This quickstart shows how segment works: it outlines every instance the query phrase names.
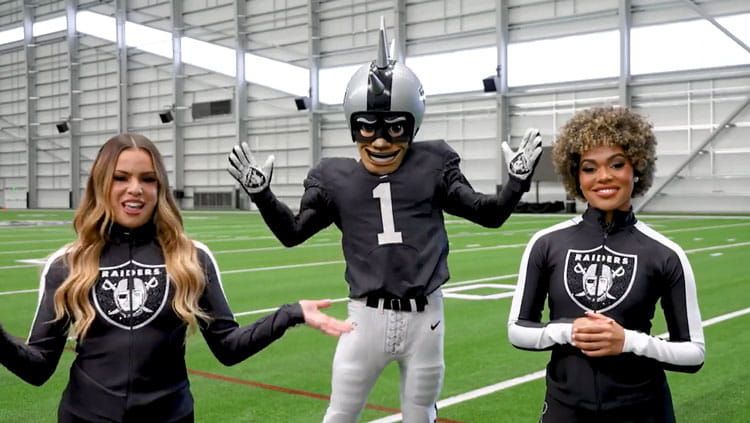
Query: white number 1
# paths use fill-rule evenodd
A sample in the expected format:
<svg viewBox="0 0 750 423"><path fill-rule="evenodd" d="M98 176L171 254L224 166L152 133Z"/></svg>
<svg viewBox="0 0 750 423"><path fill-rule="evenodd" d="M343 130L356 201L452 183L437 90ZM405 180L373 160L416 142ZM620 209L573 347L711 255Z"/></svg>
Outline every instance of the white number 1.
<svg viewBox="0 0 750 423"><path fill-rule="evenodd" d="M401 232L396 232L394 222L392 202L390 187L390 183L381 183L373 189L373 198L380 198L380 204L383 232L378 234L378 244L380 245L398 243L403 243L402 239Z"/></svg>

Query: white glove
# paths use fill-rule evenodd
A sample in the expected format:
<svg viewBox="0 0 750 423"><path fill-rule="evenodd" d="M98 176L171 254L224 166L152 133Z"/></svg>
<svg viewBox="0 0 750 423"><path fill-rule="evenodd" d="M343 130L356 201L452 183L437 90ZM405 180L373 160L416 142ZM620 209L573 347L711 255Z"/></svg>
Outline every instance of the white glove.
<svg viewBox="0 0 750 423"><path fill-rule="evenodd" d="M227 169L230 174L236 179L247 193L251 195L261 192L269 186L272 178L274 156L270 155L262 167L258 166L247 144L243 143L234 147L228 157L230 165Z"/></svg>
<svg viewBox="0 0 750 423"><path fill-rule="evenodd" d="M542 151L541 145L542 139L538 129L534 128L528 128L518 148L515 152L511 150L510 146L505 141L500 145L503 151L509 174L521 180L527 180L532 174L537 164Z"/></svg>

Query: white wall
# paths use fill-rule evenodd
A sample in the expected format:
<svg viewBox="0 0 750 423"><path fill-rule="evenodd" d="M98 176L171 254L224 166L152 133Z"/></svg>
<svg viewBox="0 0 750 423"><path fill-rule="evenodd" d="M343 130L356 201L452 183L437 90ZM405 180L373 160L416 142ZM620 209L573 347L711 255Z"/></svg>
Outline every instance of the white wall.
<svg viewBox="0 0 750 423"><path fill-rule="evenodd" d="M193 208L195 192L234 193L236 184L226 171L226 155L238 141L238 128L245 128L247 141L262 162L269 153L277 157L272 189L292 207L297 207L302 191L302 182L315 157L356 155L340 106L322 106L314 113L295 109L294 95L248 83L247 98L237 98L238 79L186 65L177 76L173 61L129 47L123 54L114 43L80 33L72 56L64 32L36 38L32 47L20 42L0 46L0 181L5 187L5 207L25 207L16 194L35 186L38 207L68 207L73 185L84 188L92 158L105 140L119 131L121 103L126 114L124 131L142 133L157 143L165 157L171 181L185 191L182 207ZM381 15L385 17L390 36L401 33L405 55L411 56L498 45L498 6L508 6L508 41L515 42L620 28L619 0L528 1L524 0L406 0L402 11L396 9L397 1L335 0L322 2L257 0L244 1L248 15L238 20L233 0L185 0L182 4L183 35L235 49L239 37L249 52L304 67L361 64L372 60ZM658 141L657 186L673 172L750 93L750 66L736 68L631 77L627 78L631 106L653 121ZM718 136L647 204L646 211L750 212L750 144L750 110L743 110ZM500 157L498 97L493 93L482 93L480 80L474 92L428 97L427 113L417 140L444 138L462 157L462 167L475 189L492 193L504 177ZM622 81L616 78L585 85L574 83L512 88L507 93L507 128L511 145L516 145L528 126L540 128L545 146L551 146L560 127L577 110L602 104L624 104ZM632 0L632 25L642 25L697 18L696 12L680 2L656 4L646 0ZM171 1L138 0L127 2L126 20L164 30L172 31ZM242 119L231 115L192 120L189 108L192 103L226 99L245 102L247 113ZM750 13L750 3L743 0L721 0L700 3L707 14ZM0 15L0 31L23 25L23 0L6 1ZM524 197L524 201L562 201L565 195L557 183L544 183ZM53 0L30 10L35 21L65 14L65 0ZM113 17L115 2L87 2L84 8ZM78 117L74 131L58 134L54 125L69 116ZM158 113L174 105L174 123L161 124ZM311 22L319 26L319 45L313 46ZM565 66L539 57L539 67ZM80 92L73 92L70 74L76 74ZM35 92L38 98L27 102L28 92ZM80 106L70 111L72 97ZM320 4L317 10L309 11L308 4ZM127 57L122 69L117 56Z"/></svg>

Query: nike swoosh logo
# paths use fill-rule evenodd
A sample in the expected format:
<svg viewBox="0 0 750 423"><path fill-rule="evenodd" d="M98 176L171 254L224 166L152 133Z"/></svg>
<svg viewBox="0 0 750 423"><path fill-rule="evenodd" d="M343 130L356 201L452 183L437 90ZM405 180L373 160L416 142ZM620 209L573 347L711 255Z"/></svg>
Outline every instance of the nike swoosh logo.
<svg viewBox="0 0 750 423"><path fill-rule="evenodd" d="M430 326L431 330L433 330L434 331L440 323L441 322L440 320L435 323L431 325Z"/></svg>

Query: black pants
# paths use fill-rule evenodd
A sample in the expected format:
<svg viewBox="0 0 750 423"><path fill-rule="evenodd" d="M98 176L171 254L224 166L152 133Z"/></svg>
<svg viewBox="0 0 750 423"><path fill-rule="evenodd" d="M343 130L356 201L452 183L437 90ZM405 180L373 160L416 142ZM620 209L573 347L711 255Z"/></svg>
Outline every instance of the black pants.
<svg viewBox="0 0 750 423"><path fill-rule="evenodd" d="M59 407L58 412L58 423L102 423L100 422L92 422L78 417L71 413L63 407ZM190 413L190 414L178 420L173 421L170 423L194 423L194 413ZM161 423L159 422L150 422L147 420L139 419L137 423ZM127 422L120 422L123 423L129 423Z"/></svg>
<svg viewBox="0 0 750 423"><path fill-rule="evenodd" d="M540 423L599 423L603 422L610 423L675 423L675 419L670 390L665 382L663 396L647 403L640 405L624 407L616 409L603 411L595 411L578 408L560 402L546 394Z"/></svg>

